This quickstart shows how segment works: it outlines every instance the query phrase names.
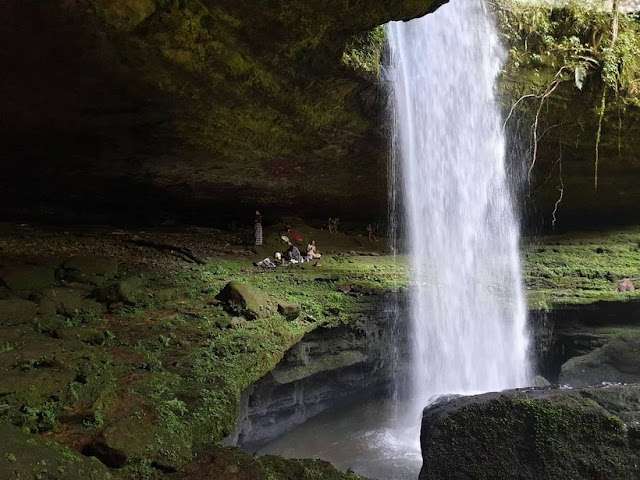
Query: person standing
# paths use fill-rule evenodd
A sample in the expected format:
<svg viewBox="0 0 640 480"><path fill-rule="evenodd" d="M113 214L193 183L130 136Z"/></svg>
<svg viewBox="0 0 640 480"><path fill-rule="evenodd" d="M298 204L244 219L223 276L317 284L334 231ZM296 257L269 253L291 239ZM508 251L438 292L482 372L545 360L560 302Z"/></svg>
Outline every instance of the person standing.
<svg viewBox="0 0 640 480"><path fill-rule="evenodd" d="M254 225L255 241L255 246L263 246L263 236L262 217L260 212L256 210L255 215Z"/></svg>

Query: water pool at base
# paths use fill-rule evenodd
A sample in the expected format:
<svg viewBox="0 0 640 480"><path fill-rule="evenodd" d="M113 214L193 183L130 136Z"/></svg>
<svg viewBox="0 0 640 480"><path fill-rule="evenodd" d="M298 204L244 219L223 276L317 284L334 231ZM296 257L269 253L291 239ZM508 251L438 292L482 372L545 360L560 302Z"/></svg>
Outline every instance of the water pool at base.
<svg viewBox="0 0 640 480"><path fill-rule="evenodd" d="M381 480L417 480L422 463L419 442L420 419L416 417L414 426L404 428L397 426L398 422L394 420L394 412L402 411L404 405L393 404L387 400L373 400L364 402L357 402L341 408L324 412L270 443L258 451L259 455L273 454L291 458L316 458L328 461L341 470L351 470L370 479Z"/></svg>

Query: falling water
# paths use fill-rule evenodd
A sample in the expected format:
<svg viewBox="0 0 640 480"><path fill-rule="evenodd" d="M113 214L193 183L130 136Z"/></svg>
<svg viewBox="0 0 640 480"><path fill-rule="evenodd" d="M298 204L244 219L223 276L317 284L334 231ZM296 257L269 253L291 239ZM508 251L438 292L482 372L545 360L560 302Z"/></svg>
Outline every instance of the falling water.
<svg viewBox="0 0 640 480"><path fill-rule="evenodd" d="M522 386L528 383L526 317L518 250L519 232L505 170L505 141L494 86L504 55L489 13L481 0L451 0L432 15L408 22L391 23L387 28L392 59L385 76L392 86L394 162L391 167L392 213L402 217L402 228L391 228L403 238L412 269L410 325L411 354L409 390L386 402L374 399L319 416L263 449L261 453L275 453L290 457L317 456L371 478L390 480L417 479L421 463L419 444L420 416L422 409L441 394L467 394ZM390 423L384 416L389 405L402 416L393 415Z"/></svg>
<svg viewBox="0 0 640 480"><path fill-rule="evenodd" d="M465 394L498 390L525 385L528 379L527 356L526 308L521 279L518 224L505 171L505 139L494 87L504 56L490 13L482 0L453 0L433 14L417 20L389 24L387 29L392 58L388 73L391 82L394 119L394 160L398 166L406 235L406 251L409 255L413 278L410 319L411 357L410 404L404 419L418 425L421 409L437 396L454 393Z"/></svg>

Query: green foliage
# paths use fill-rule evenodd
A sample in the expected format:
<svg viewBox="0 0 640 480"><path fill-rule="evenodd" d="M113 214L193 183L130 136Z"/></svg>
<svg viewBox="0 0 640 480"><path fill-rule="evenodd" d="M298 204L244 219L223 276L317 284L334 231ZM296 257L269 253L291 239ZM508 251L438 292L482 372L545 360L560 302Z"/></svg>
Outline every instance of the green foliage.
<svg viewBox="0 0 640 480"><path fill-rule="evenodd" d="M386 39L384 27L380 26L372 30L355 35L348 41L343 53L342 62L343 64L356 71L378 78L380 74L381 58Z"/></svg>
<svg viewBox="0 0 640 480"><path fill-rule="evenodd" d="M500 28L511 58L506 75L516 75L519 69L524 68L532 71L539 87L545 87L560 69L564 69L563 76L565 80L576 79L576 85L579 89L588 76L598 78L608 87L617 91L628 101L637 103L640 84L640 26L634 17L620 13L619 18L619 34L612 48L612 13L597 9L583 2L573 1L562 7L553 7L549 4L516 0L495 0L494 6Z"/></svg>

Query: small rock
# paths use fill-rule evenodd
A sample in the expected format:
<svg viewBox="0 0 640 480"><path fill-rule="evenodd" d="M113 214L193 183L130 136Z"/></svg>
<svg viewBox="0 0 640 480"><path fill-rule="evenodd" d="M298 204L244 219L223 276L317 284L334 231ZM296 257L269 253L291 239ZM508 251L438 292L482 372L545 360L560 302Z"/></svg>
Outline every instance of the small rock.
<svg viewBox="0 0 640 480"><path fill-rule="evenodd" d="M543 388L550 387L552 384L545 378L539 375L538 375L534 378L533 385L534 387L539 388Z"/></svg>
<svg viewBox="0 0 640 480"><path fill-rule="evenodd" d="M280 302L278 305L278 312L286 318L286 319L291 321L297 319L301 312L301 309L299 305L291 303L284 302Z"/></svg>
<svg viewBox="0 0 640 480"><path fill-rule="evenodd" d="M232 317L229 323L232 329L233 328L237 328L247 323L247 319L240 317Z"/></svg>
<svg viewBox="0 0 640 480"><path fill-rule="evenodd" d="M631 292L635 291L635 286L632 280L628 278L623 278L625 279L620 280L617 285L617 291L620 292Z"/></svg>

